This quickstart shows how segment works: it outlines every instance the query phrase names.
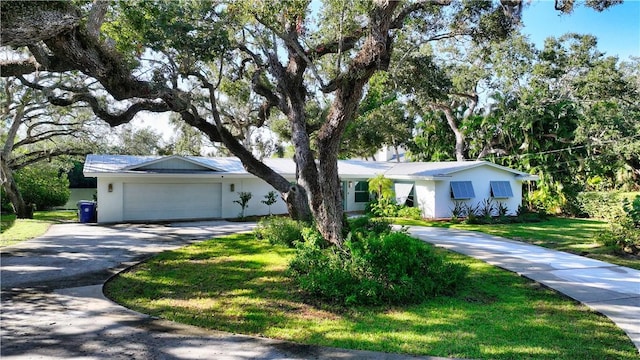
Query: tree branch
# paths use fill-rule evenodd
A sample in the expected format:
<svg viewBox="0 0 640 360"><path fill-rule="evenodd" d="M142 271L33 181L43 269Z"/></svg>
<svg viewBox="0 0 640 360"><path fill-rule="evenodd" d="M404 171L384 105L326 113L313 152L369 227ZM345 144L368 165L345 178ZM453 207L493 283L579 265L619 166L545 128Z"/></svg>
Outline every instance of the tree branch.
<svg viewBox="0 0 640 360"><path fill-rule="evenodd" d="M65 1L47 2L23 1L7 1L5 0L0 3L0 11L2 23L0 30L0 46L7 46L18 47L25 46L44 40L61 33L70 31L78 26L82 20L78 9L70 3Z"/></svg>
<svg viewBox="0 0 640 360"><path fill-rule="evenodd" d="M92 109L94 114L106 122L111 126L117 126L131 121L136 114L142 111L159 112L164 112L172 110L167 104L148 100L137 102L128 107L125 111L118 114L113 114L101 107L97 99L93 96L87 93L83 94L75 94L70 97L72 98L64 98L49 96L48 99L52 105L61 106L67 106L79 102L86 102Z"/></svg>
<svg viewBox="0 0 640 360"><path fill-rule="evenodd" d="M430 6L447 6L451 4L452 0L422 0L413 2L401 9L397 15L393 19L390 26L390 29L401 29L404 25L404 21L408 16L417 11L422 10L426 10Z"/></svg>
<svg viewBox="0 0 640 360"><path fill-rule="evenodd" d="M27 166L41 161L47 159L63 155L79 155L79 156L87 154L87 150L79 148L54 148L56 149L34 151L29 153L23 154L8 161L9 167L14 171L18 170Z"/></svg>
<svg viewBox="0 0 640 360"><path fill-rule="evenodd" d="M89 12L86 27L88 34L97 40L99 40L100 33L100 29L107 11L110 1L102 0L94 0L90 11Z"/></svg>
<svg viewBox="0 0 640 360"><path fill-rule="evenodd" d="M24 139L14 144L13 149L17 149L19 147L44 141L49 140L55 137L62 136L68 136L77 133L77 129L67 129L63 130L50 130L34 135L29 135Z"/></svg>
<svg viewBox="0 0 640 360"><path fill-rule="evenodd" d="M320 76L315 64L310 58L306 51L302 47L302 46L297 40L297 35L291 36L293 34L297 34L294 30L290 31L289 34L280 32L268 23L264 21L259 17L255 16L256 20L269 29L278 37L284 41L286 46L291 50L298 56L302 58L305 62L308 68L310 68L315 78L322 88L324 85L324 80ZM289 51L290 57L291 55L291 51Z"/></svg>

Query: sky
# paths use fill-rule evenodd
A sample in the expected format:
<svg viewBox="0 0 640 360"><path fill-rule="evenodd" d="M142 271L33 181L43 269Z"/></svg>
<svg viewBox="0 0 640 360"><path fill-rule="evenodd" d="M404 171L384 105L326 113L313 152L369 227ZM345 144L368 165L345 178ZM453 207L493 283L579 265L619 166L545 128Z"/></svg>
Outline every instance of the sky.
<svg viewBox="0 0 640 360"><path fill-rule="evenodd" d="M550 36L557 37L569 32L594 35L598 40L598 49L609 56L618 56L620 60L628 60L630 56L640 57L640 0L625 0L623 4L613 6L600 13L583 5L583 1L576 1L577 6L571 14L561 14L554 9L554 0L534 0L523 10L522 19L524 26L523 33L528 34L531 41L535 43L538 49L542 49L545 39Z"/></svg>
<svg viewBox="0 0 640 360"><path fill-rule="evenodd" d="M628 60L630 56L640 57L640 0L625 0L623 4L611 7L602 12L598 12L583 5L584 1L578 0L574 11L570 14L561 14L554 8L554 0L530 0L529 5L523 10L522 19L524 26L523 31L535 45L538 49L542 49L546 38L551 36L558 37L569 32L594 35L598 40L598 49L608 56L617 56L621 60ZM136 126L152 126L156 131L160 131L167 140L176 132L168 125L168 114L157 114L149 115L145 114L136 118L132 123Z"/></svg>

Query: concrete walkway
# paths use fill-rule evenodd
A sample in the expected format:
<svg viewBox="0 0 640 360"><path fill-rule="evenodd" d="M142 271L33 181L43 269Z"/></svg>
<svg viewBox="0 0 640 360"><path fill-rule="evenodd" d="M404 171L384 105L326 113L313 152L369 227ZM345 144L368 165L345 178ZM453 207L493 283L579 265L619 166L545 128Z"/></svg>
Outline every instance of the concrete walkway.
<svg viewBox="0 0 640 360"><path fill-rule="evenodd" d="M409 231L412 235L432 244L485 261L490 264L512 271L558 291L584 304L609 318L624 330L640 351L640 271L604 262L489 235L473 232L440 228L410 227Z"/></svg>

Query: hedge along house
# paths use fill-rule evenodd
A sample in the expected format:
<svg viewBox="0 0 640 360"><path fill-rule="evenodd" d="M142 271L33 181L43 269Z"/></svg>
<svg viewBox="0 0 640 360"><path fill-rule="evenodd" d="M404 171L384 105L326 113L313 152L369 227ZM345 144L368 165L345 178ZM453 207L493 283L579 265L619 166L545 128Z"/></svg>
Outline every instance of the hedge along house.
<svg viewBox="0 0 640 360"><path fill-rule="evenodd" d="M239 199L239 192L250 192L252 197L245 212L245 216L269 214L269 207L261 201L267 193L274 190L269 184L249 173L244 169L239 159L231 157L221 158L163 156L88 155L84 167L84 176L97 178L98 223L170 221L181 220L233 218L240 216L241 208L234 201ZM531 175L483 161L416 163L375 162L356 160L340 160L339 171L342 180L343 204L346 212L363 211L369 199L367 180L381 174L393 180L397 203L420 207L424 218L450 217L456 200L475 206L487 198L504 203L510 214L515 214L522 200L522 182L538 179ZM265 163L286 178L295 181L295 163L290 159L264 159ZM278 201L271 206L271 214L283 214L287 212L285 202L278 195Z"/></svg>

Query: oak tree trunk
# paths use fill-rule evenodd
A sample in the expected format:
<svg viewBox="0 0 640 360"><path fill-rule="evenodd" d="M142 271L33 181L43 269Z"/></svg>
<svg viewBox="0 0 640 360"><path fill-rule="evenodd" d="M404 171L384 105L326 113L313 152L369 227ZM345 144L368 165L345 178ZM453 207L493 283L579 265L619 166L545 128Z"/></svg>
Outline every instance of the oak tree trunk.
<svg viewBox="0 0 640 360"><path fill-rule="evenodd" d="M17 186L11 170L4 159L0 159L0 165L2 185L6 195L13 206L17 218L24 219L29 219L33 218L33 212L31 207L26 204Z"/></svg>

